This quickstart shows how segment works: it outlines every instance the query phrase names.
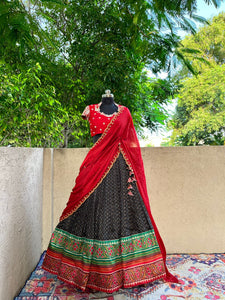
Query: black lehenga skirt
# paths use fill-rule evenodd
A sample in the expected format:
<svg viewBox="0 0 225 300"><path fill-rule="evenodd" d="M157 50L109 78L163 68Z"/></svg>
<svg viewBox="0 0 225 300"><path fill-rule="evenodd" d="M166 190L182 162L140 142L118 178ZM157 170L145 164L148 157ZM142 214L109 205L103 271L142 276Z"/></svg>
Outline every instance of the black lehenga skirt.
<svg viewBox="0 0 225 300"><path fill-rule="evenodd" d="M59 223L55 229L52 235L42 267L52 273L57 274L59 278L66 282L70 283L83 290L89 288L111 293L122 287L126 288L146 283L165 277L165 269L162 255L155 234L153 227L144 203L138 189L135 176L126 163L126 162L121 152L109 171L102 181L80 207L71 215Z"/></svg>

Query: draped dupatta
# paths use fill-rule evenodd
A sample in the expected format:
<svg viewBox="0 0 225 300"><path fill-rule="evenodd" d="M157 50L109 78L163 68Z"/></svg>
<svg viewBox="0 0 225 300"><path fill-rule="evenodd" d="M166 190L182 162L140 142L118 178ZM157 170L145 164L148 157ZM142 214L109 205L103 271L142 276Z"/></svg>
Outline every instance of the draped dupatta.
<svg viewBox="0 0 225 300"><path fill-rule="evenodd" d="M121 106L119 111L113 118L100 138L88 153L81 166L79 174L76 179L75 185L71 193L67 204L60 218L60 222L74 213L99 185L107 174L120 153L122 153L124 158L130 169L134 172L137 182L138 189L145 205L154 229L155 233L164 261L166 272L166 281L176 283L179 281L168 270L166 266L166 251L163 243L151 213L147 189L143 163L139 143L133 123L131 115L128 108Z"/></svg>

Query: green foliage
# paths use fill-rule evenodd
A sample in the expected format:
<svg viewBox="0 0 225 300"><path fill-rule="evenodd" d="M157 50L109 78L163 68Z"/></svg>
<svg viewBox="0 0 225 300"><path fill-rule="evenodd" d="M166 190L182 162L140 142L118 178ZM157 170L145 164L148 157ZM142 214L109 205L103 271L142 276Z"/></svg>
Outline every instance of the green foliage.
<svg viewBox="0 0 225 300"><path fill-rule="evenodd" d="M170 145L170 138L163 138L162 142L160 144L161 147L169 147Z"/></svg>
<svg viewBox="0 0 225 300"><path fill-rule="evenodd" d="M144 147L154 147L154 143L153 145L151 142L149 143Z"/></svg>
<svg viewBox="0 0 225 300"><path fill-rule="evenodd" d="M213 18L213 20L209 21L209 24L203 27L194 35L190 35L186 36L182 42L183 47L178 50L184 55L185 59L189 60L193 69L195 68L196 74L200 74L210 67L211 68L219 64L220 65L225 63L225 39L224 35L225 29L225 13L220 13L219 15ZM180 79L191 75L188 69L184 65L183 68L178 75Z"/></svg>
<svg viewBox="0 0 225 300"><path fill-rule="evenodd" d="M225 125L225 88L224 84L225 80L225 13L221 13L210 21L208 25L201 28L195 35L186 37L182 43L186 49L190 49L184 56L191 61L192 66L196 71L197 77L192 77L189 71L184 66L177 77L184 80L180 80L180 89L178 95L178 103L175 114L169 124L169 128L174 130L169 144L178 146L185 145L223 145L225 138L224 123Z"/></svg>
<svg viewBox="0 0 225 300"><path fill-rule="evenodd" d="M38 63L34 68L30 68L26 72L22 72L17 75L7 73L4 65L0 66L1 70L0 75L1 84L0 97L0 116L1 114L0 125L1 130L0 137L0 146L12 145L30 147L52 147L59 146L62 137L61 132L62 128L62 124L66 118L66 115L60 103L55 97L55 91L53 86L47 85L43 85L40 78L41 72L41 68Z"/></svg>
<svg viewBox="0 0 225 300"><path fill-rule="evenodd" d="M18 0L13 1L5 0L1 0L0 5L0 37L1 41L0 46L0 56L1 60L8 64L9 67L14 70L20 69L25 67L27 68L31 67L29 59L34 59L35 63L39 60L40 54L40 48L46 47L45 38L46 34L41 28L39 22L33 16L31 12L31 6L25 7L24 1Z"/></svg>
<svg viewBox="0 0 225 300"><path fill-rule="evenodd" d="M170 145L182 146L183 145L223 145L225 140L225 75L225 38L224 34L225 30L225 13L221 13L210 21L208 25L200 29L196 35L186 37L183 42L186 48L195 49L186 53L186 57L192 61L192 65L197 71L198 76L194 77L190 77L189 71L184 67L178 76L184 79L180 82L181 86L178 96L178 103L175 114L169 124L169 128L173 130L170 142Z"/></svg>
<svg viewBox="0 0 225 300"><path fill-rule="evenodd" d="M187 145L199 145L203 144L208 145L223 145L225 140L225 88L224 84L225 80L225 65L218 65L212 68L209 68L204 72L196 77L185 79L182 87L179 92L179 97L177 109L172 121L171 120L170 125L173 129L173 133L171 139L171 144L176 146Z"/></svg>
<svg viewBox="0 0 225 300"><path fill-rule="evenodd" d="M166 120L170 115L166 109L166 105L172 100L173 96L177 89L177 85L174 85L172 81L165 79L154 79L148 78L146 74L143 73L141 77L141 81L138 82L138 89L136 93L136 101L131 103L129 107L132 112L135 126L140 135L142 134L142 128L148 128L152 131L156 131L159 127L164 125Z"/></svg>
<svg viewBox="0 0 225 300"><path fill-rule="evenodd" d="M109 88L114 93L116 102L129 107L134 119L135 126L140 134L144 126L154 130L164 123L168 116L164 106L171 98L176 88L169 80L150 80L144 70L145 66L151 69L153 73L172 68L174 57L184 62L191 69L192 67L178 48L179 38L176 34L176 28L181 27L190 32L194 32L195 28L191 20L199 19L194 14L196 1L190 1L175 3L175 1L165 2L160 7L160 1L105 1L38 0L26 2L17 0L13 1L2 0L0 4L0 36L1 40L0 51L1 62L0 78L1 82L0 105L0 131L1 145L48 147L90 147L92 143L87 123L81 119L80 115L86 105L99 102L104 91ZM189 14L189 20L185 15Z"/></svg>

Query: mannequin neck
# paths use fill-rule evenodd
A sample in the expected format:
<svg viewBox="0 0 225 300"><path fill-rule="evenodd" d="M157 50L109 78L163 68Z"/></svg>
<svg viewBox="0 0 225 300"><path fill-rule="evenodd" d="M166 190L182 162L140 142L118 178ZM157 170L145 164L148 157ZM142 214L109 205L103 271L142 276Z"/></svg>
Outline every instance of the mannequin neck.
<svg viewBox="0 0 225 300"><path fill-rule="evenodd" d="M102 112L109 115L115 113L113 112L118 112L118 106L115 104L114 99L113 97L103 97L101 103L100 108L100 112Z"/></svg>
<svg viewBox="0 0 225 300"><path fill-rule="evenodd" d="M102 104L106 105L110 105L115 104L114 99L113 97L103 97L101 103L102 101Z"/></svg>

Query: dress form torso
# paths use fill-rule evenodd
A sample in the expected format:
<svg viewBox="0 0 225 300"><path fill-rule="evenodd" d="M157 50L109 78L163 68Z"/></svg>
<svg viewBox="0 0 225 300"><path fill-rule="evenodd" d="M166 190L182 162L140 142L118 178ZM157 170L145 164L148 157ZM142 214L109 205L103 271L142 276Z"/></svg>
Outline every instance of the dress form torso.
<svg viewBox="0 0 225 300"><path fill-rule="evenodd" d="M104 131L115 115L116 114L120 111L121 105L119 105L114 102L114 98L113 94L110 93L110 90L106 90L106 94L102 95L102 99L101 103L88 105L85 109L82 114L82 118L88 120L89 122L91 135L95 144L98 139L99 139Z"/></svg>
<svg viewBox="0 0 225 300"><path fill-rule="evenodd" d="M118 112L118 106L115 104L114 99L113 97L103 97L101 103L99 107L100 112L105 113L103 114L111 116L116 112ZM97 134L93 136L93 142L96 143L96 141L100 138L102 134Z"/></svg>

